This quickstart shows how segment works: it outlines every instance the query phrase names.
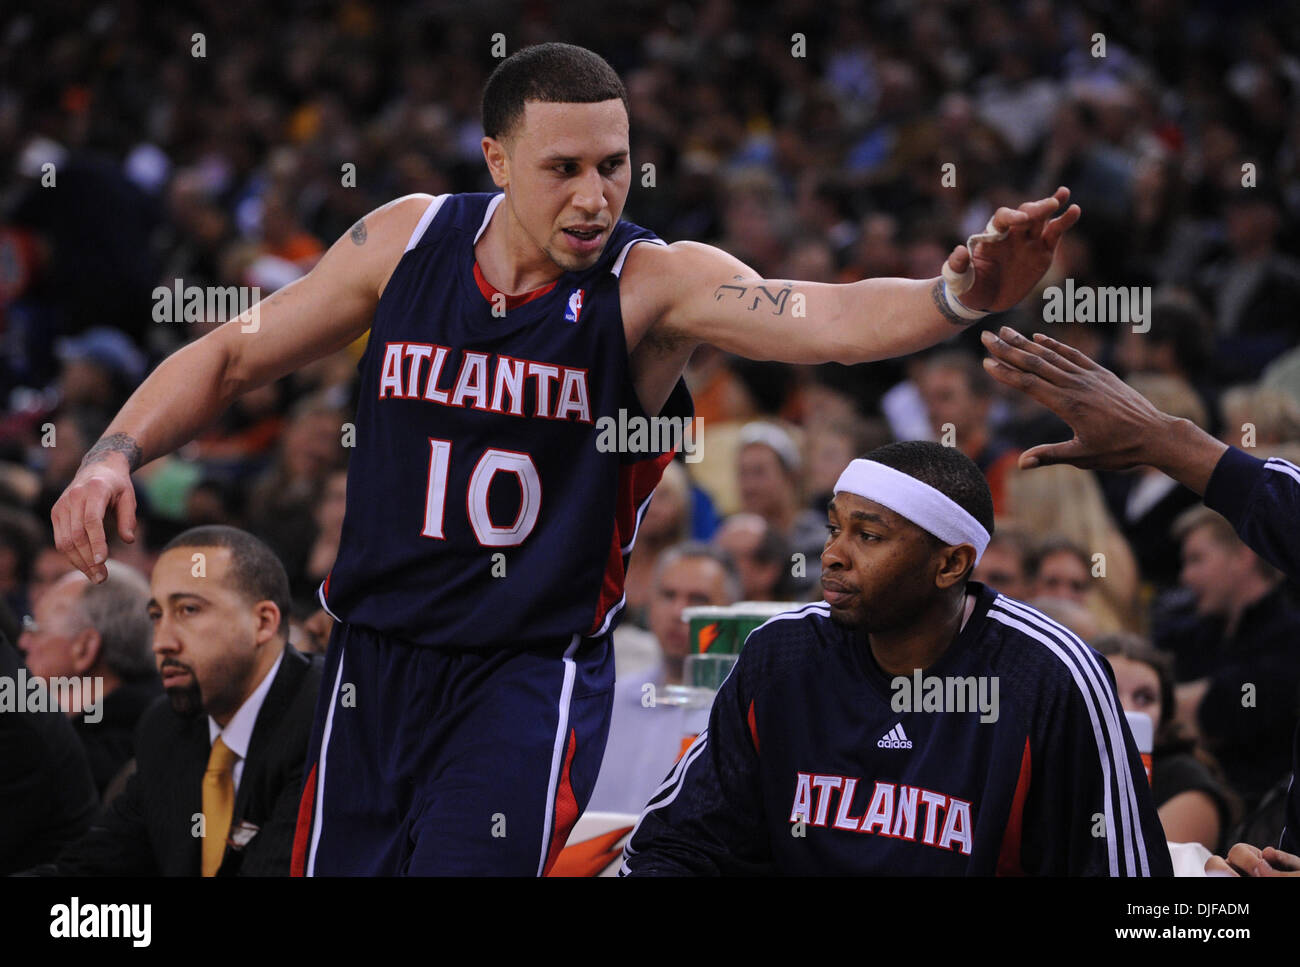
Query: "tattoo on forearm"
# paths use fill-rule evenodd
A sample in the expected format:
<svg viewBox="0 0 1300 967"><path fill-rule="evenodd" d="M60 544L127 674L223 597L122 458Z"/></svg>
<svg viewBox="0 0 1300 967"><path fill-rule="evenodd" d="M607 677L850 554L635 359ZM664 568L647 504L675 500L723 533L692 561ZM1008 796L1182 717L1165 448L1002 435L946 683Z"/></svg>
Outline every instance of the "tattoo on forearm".
<svg viewBox="0 0 1300 967"><path fill-rule="evenodd" d="M931 295L935 307L946 320L954 325L966 327L976 320L965 319L955 313L948 304L944 289L944 280L940 277L931 288Z"/></svg>
<svg viewBox="0 0 1300 967"><path fill-rule="evenodd" d="M784 313L793 288L793 283L786 282L779 288L744 280L740 276L736 276L737 283L720 285L715 291L715 301L720 301L724 298L733 298L750 302L746 307L749 311L756 311L762 308L771 308L771 314L780 315Z"/></svg>
<svg viewBox="0 0 1300 967"><path fill-rule="evenodd" d="M109 453L116 452L122 453L126 458L129 469L133 472L140 466L142 451L140 447L133 437L125 433L118 432L104 437L97 442L86 454L81 463L82 468L93 463L104 461Z"/></svg>
<svg viewBox="0 0 1300 967"><path fill-rule="evenodd" d="M364 245L367 239L367 230L363 219L357 221L351 229L349 234L353 243L358 246Z"/></svg>

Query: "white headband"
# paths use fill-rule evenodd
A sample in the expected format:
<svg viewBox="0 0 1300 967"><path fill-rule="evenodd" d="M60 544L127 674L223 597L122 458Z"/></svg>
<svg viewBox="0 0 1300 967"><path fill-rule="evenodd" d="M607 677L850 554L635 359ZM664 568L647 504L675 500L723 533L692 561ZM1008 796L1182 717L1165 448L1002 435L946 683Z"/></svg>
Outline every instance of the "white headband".
<svg viewBox="0 0 1300 967"><path fill-rule="evenodd" d="M854 494L876 502L892 510L950 546L966 543L975 547L977 565L991 537L973 516L941 492L916 478L880 463L865 459L854 459L837 479L834 491Z"/></svg>

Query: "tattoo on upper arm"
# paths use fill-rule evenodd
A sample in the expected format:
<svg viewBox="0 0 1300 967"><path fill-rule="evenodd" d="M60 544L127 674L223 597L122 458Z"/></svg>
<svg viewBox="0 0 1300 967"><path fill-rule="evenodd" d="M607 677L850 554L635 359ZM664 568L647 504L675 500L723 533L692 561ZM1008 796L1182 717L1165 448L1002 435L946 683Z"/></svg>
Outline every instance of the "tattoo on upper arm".
<svg viewBox="0 0 1300 967"><path fill-rule="evenodd" d="M86 454L81 463L82 468L89 464L103 461L109 453L120 452L125 456L130 470L135 471L139 467L143 451L134 438L125 433L119 432L104 437L97 442Z"/></svg>
<svg viewBox="0 0 1300 967"><path fill-rule="evenodd" d="M944 289L944 280L940 277L931 287L932 300L936 308L945 319L954 325L965 327L970 326L975 320L966 319L956 314L948 304Z"/></svg>
<svg viewBox="0 0 1300 967"><path fill-rule="evenodd" d="M793 288L793 283L785 282L778 288L762 283L743 280L741 276L735 276L736 283L720 285L714 292L715 301L720 301L725 298L733 298L750 303L744 307L751 311L770 308L773 315L780 315L784 313Z"/></svg>
<svg viewBox="0 0 1300 967"><path fill-rule="evenodd" d="M357 221L351 229L349 234L353 243L358 246L364 245L367 239L367 230L363 219Z"/></svg>

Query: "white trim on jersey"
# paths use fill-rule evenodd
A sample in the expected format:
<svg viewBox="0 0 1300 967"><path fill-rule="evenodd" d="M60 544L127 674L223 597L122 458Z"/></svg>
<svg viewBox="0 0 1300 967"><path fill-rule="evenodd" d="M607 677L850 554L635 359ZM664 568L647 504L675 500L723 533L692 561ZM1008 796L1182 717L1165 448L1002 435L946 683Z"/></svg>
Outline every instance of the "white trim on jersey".
<svg viewBox="0 0 1300 967"><path fill-rule="evenodd" d="M1118 798L1120 830L1123 837L1126 868L1131 872L1139 871L1144 877L1150 874L1132 777L1128 768L1127 753L1113 695L1101 682L1104 674L1090 648L1073 632L1032 608L999 594L987 612L990 618L1018 630L1047 647L1068 669L1083 698L1092 725L1102 771L1107 833L1106 838L1110 875L1119 876L1119 859L1116 853L1114 802ZM1134 861L1135 838L1137 857ZM1112 767L1116 776L1112 782Z"/></svg>
<svg viewBox="0 0 1300 967"><path fill-rule="evenodd" d="M619 873L620 877L630 874L628 862L631 857L636 855L636 851L632 849L631 844L646 816L653 811L671 804L684 787L686 772L707 746L708 729L706 727L682 755L667 778L656 790L625 841L623 860ZM661 801L655 801L658 797L672 788L671 794Z"/></svg>
<svg viewBox="0 0 1300 967"><path fill-rule="evenodd" d="M743 644L747 644L750 636L775 621L802 618L815 614L830 615L830 603L823 602L811 602L795 609L775 615L750 631ZM812 612L808 609L817 609Z"/></svg>
<svg viewBox="0 0 1300 967"><path fill-rule="evenodd" d="M1125 720L1114 691L1107 686L1108 681L1098 654L1072 630L1030 607L1013 599L1005 599L1008 605L1029 617L1037 624L1053 631L1075 645L1075 653L1083 659L1084 669L1100 702L1112 742L1112 755L1127 799L1121 799L1122 808L1127 802L1127 817L1136 841L1140 868L1144 876L1150 876L1147 860L1147 854L1134 781L1128 765L1127 748L1123 740L1123 729L1121 725ZM1134 869L1130 855L1130 869Z"/></svg>
<svg viewBox="0 0 1300 967"><path fill-rule="evenodd" d="M621 554L625 557L630 554L634 546L642 520L648 509L650 502L658 488L656 486L644 500L639 507L636 514L633 533L629 542L620 548ZM616 603L607 610L601 624L597 630L586 637L593 638L598 637L606 633L615 617L626 604L626 594L624 593Z"/></svg>
<svg viewBox="0 0 1300 967"><path fill-rule="evenodd" d="M443 194L434 197L426 208L412 233L405 248L404 253L412 250L420 241L428 226L447 199L452 196L448 194Z"/></svg>
<svg viewBox="0 0 1300 967"><path fill-rule="evenodd" d="M343 665L345 657L341 650L332 695L323 731L321 747L317 762L317 785L314 806L314 814L309 853L304 874L309 877L314 876L314 866L323 824L323 815L327 753L332 730L332 722L341 686Z"/></svg>
<svg viewBox="0 0 1300 967"><path fill-rule="evenodd" d="M504 193L500 193L491 200L488 205L482 222L474 238L472 245L476 244L487 228L490 221L495 210L505 197Z"/></svg>
<svg viewBox="0 0 1300 967"><path fill-rule="evenodd" d="M628 543L621 548L621 554L625 556L631 553L637 537L642 520L648 509L650 502L658 488L657 485L645 499L639 507L636 514L633 533Z"/></svg>
<svg viewBox="0 0 1300 967"><path fill-rule="evenodd" d="M1264 466L1266 470L1270 470L1283 473L1290 477L1298 483L1300 483L1300 467L1279 458L1274 457L1267 459Z"/></svg>
<svg viewBox="0 0 1300 967"><path fill-rule="evenodd" d="M330 609L326 601L324 591L324 581L318 586L317 597L321 604L322 608L334 621L338 622L342 620Z"/></svg>
<svg viewBox="0 0 1300 967"><path fill-rule="evenodd" d="M570 705L576 671L575 654L581 639L580 635L575 634L563 656L564 668L564 677L558 709L559 714L549 779L538 871L537 875L542 877L550 845L554 803L563 762L564 749L567 743Z"/></svg>
<svg viewBox="0 0 1300 967"><path fill-rule="evenodd" d="M667 247L667 243L661 239L653 238L636 238L625 244L616 260L610 270L616 277L620 277L624 262L632 246L640 242L644 242Z"/></svg>

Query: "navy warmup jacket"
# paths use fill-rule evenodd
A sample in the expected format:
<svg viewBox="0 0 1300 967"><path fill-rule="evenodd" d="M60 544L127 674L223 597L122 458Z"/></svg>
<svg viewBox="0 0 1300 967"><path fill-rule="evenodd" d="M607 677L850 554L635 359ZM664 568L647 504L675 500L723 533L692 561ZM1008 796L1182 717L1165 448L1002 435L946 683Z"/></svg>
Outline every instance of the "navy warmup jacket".
<svg viewBox="0 0 1300 967"><path fill-rule="evenodd" d="M1279 458L1262 460L1231 446L1217 464L1205 492L1204 503L1230 521L1243 541L1260 556L1295 580L1300 580L1300 547L1295 540L1300 521L1300 467ZM1293 748L1293 775L1288 794L1285 824L1277 847L1283 850L1300 855L1300 804L1294 774L1300 770L1300 731L1298 727Z"/></svg>
<svg viewBox="0 0 1300 967"><path fill-rule="evenodd" d="M646 807L624 853L623 875L739 874L1012 875L1172 875L1170 857L1140 758L1117 700L1110 665L1069 630L1020 602L971 581L977 605L955 642L933 666L902 684L879 669L863 636L832 622L827 604L813 604L774 618L751 634L734 669L715 698L707 729L685 753Z"/></svg>

